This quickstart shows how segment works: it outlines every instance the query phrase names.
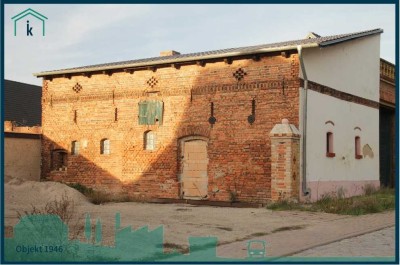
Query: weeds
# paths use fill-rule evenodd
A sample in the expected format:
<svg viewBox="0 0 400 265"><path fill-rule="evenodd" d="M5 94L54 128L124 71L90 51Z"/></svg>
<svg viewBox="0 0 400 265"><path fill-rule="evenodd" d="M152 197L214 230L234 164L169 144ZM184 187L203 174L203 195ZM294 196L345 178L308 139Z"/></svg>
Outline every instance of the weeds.
<svg viewBox="0 0 400 265"><path fill-rule="evenodd" d="M255 232L257 233L253 233L247 238L245 239L249 239L255 237L259 237L264 236L270 234L269 232Z"/></svg>
<svg viewBox="0 0 400 265"><path fill-rule="evenodd" d="M374 185L368 184L363 187L364 193L365 195L369 195L373 194L377 192L377 188Z"/></svg>
<svg viewBox="0 0 400 265"><path fill-rule="evenodd" d="M177 252L182 254L186 254L189 253L189 248L190 247L168 242L165 242L163 245L164 252L167 253L172 253Z"/></svg>
<svg viewBox="0 0 400 265"><path fill-rule="evenodd" d="M286 200L282 200L275 203L268 205L267 208L273 210L302 210L302 206L300 204L293 202L291 202Z"/></svg>
<svg viewBox="0 0 400 265"><path fill-rule="evenodd" d="M47 202L45 206L42 208L38 208L35 206L31 204L32 209L29 211L25 211L21 213L17 211L17 215L19 219L26 215L32 215L47 214L58 215L63 222L68 223L72 218L74 214L74 201L67 196L65 192L58 201L58 199L54 199L53 201Z"/></svg>
<svg viewBox="0 0 400 265"><path fill-rule="evenodd" d="M124 202L135 201L135 200L127 195L119 194L112 194L101 191L95 190L89 187L87 187L79 183L71 183L67 185L79 191L80 192L88 198L90 202L97 205L102 204L109 202Z"/></svg>
<svg viewBox="0 0 400 265"><path fill-rule="evenodd" d="M56 197L53 201L47 202L43 208L39 208L31 204L31 208L29 211L25 211L21 212L17 211L17 216L20 220L23 216L30 215L55 215L59 216L62 221L70 228L73 233L69 236L73 239L77 239L83 230L83 226L80 226L81 218L76 218L76 214L75 205L74 201L64 192L59 200ZM74 219L75 223L71 224Z"/></svg>
<svg viewBox="0 0 400 265"><path fill-rule="evenodd" d="M216 228L226 231L233 231L233 228L227 227L217 226Z"/></svg>
<svg viewBox="0 0 400 265"><path fill-rule="evenodd" d="M296 225L294 226L290 226L280 227L270 232L273 233L284 231L297 230L303 229L306 226L302 225Z"/></svg>
<svg viewBox="0 0 400 265"><path fill-rule="evenodd" d="M305 211L322 212L349 215L358 215L382 212L388 210L393 210L395 207L395 194L394 189L386 189L388 188L377 189L373 186L364 186L364 195L357 196L346 198L343 197L343 190L339 190L338 194L332 193L323 195L321 199L311 204L303 204L285 201L280 201L267 206L268 209L277 210L296 210Z"/></svg>
<svg viewBox="0 0 400 265"><path fill-rule="evenodd" d="M95 191L91 188L85 186L79 183L71 183L67 184L68 186L73 188L77 190L83 194L88 194L93 192Z"/></svg>

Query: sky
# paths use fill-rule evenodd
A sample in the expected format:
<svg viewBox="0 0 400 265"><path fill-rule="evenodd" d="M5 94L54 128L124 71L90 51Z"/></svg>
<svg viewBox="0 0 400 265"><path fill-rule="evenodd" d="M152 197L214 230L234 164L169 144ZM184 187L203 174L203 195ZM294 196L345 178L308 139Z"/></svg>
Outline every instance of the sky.
<svg viewBox="0 0 400 265"><path fill-rule="evenodd" d="M20 5L5 5L4 27L5 53L5 79L32 84L41 85L41 78L34 77L32 73L101 63L114 62L159 56L161 50L176 50L183 54L187 53L279 42L304 38L309 31L324 36L348 33L378 28L382 28L384 32L381 36L381 58L395 63L395 4L355 5L324 4L320 5L268 4L258 5L236 4L224 5L136 5ZM31 8L47 17L44 37L42 36L40 21L28 16L17 23L17 36L14 36L14 24L11 18L27 8ZM28 18L32 36L26 36Z"/></svg>

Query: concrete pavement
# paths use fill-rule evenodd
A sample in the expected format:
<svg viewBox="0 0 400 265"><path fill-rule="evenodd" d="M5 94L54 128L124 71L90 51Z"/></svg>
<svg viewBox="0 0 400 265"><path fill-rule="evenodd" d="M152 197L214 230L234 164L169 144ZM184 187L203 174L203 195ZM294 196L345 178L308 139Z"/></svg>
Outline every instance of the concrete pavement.
<svg viewBox="0 0 400 265"><path fill-rule="evenodd" d="M253 240L265 240L267 243L267 248L266 250L267 256L291 256L297 253L323 245L349 238L380 230L386 228L395 226L395 211L388 212L358 216L345 216L342 218L330 220L305 227L301 229L277 232L263 236L250 239ZM246 244L248 240L243 240L219 246L217 250L217 256L224 257L241 258L246 257L247 253ZM355 253L354 256L362 256ZM395 255L393 250L393 256Z"/></svg>
<svg viewBox="0 0 400 265"><path fill-rule="evenodd" d="M353 256L380 257L393 257L395 252L395 226L387 228L359 236L341 240L333 243L309 249L293 255L299 257L349 257Z"/></svg>

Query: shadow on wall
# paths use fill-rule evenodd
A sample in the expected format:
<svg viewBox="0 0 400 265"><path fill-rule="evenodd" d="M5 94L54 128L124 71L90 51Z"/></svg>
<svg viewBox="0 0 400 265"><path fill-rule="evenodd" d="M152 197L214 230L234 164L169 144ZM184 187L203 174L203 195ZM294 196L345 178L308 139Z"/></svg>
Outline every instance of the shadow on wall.
<svg viewBox="0 0 400 265"><path fill-rule="evenodd" d="M42 172L46 172L42 175L42 179L58 181L63 182L68 184L73 183L79 183L88 187L95 187L97 189L109 192L121 192L123 183L110 172L89 159L87 159L81 150L80 154L75 155L71 154L71 146L62 146L45 136L43 136L42 145L42 157L47 159L42 159Z"/></svg>
<svg viewBox="0 0 400 265"><path fill-rule="evenodd" d="M173 67L160 68L155 71L147 70L137 71L133 73L117 72L111 75L95 74L89 78L82 76L74 76L70 79L56 77L52 82L44 81L44 104L43 177L69 182L78 182L88 186L116 192L125 192L131 196L143 199L160 198L186 198L231 201L266 201L270 196L270 144L269 131L285 117L298 128L298 92L299 87L297 53L286 57L279 54L271 54L260 58L239 59L227 62L221 61L184 65L177 69ZM163 119L152 125L138 125L138 103L145 101L163 102ZM51 156L51 150L66 150L68 154L67 171L50 172L52 162L45 159ZM70 150L73 139L87 144L77 156L72 156ZM101 139L110 138L110 155L100 154ZM154 133L154 150L146 150L146 134L149 130ZM70 90L76 82L80 84L82 91L78 92ZM57 91L66 94L62 96L53 95L51 87L57 87ZM111 88L104 92L104 87Z"/></svg>
<svg viewBox="0 0 400 265"><path fill-rule="evenodd" d="M256 61L252 59L235 60L229 64L225 62L216 62L204 65L186 66L194 69L196 76L191 85L183 84L186 89L183 96L164 97L162 88L155 98L165 103L164 126L155 128L156 134L160 134L159 153L156 160L150 164L148 172L154 170L157 176L162 176L166 161L170 161L171 177L178 185L174 195L186 198L229 201L266 201L270 196L271 175L269 133L275 124L281 122L282 118L288 118L298 127L298 68L295 55L288 59L275 54ZM165 132L164 127L176 131L170 136L167 147L163 145L162 136ZM205 151L200 142L205 142ZM180 117L180 121L175 121L174 117ZM163 78L160 70L159 79ZM255 117L253 122L250 117ZM206 159L203 155L204 150Z"/></svg>

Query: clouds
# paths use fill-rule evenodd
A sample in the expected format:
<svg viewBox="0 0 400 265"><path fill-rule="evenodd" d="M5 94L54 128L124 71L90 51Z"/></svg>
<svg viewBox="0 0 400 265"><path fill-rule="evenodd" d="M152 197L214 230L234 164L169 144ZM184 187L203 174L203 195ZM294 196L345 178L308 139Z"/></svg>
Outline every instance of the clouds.
<svg viewBox="0 0 400 265"><path fill-rule="evenodd" d="M330 35L365 30L379 27L384 29L381 45L381 56L385 59L394 62L395 32L395 5L112 5L5 5L5 78L33 84L40 84L41 80L31 76L35 72L101 63L157 56L161 50L173 49L185 53L251 45L301 38L311 31L324 35ZM13 36L13 26L10 18L29 7L45 15L49 18L46 24L46 37Z"/></svg>

